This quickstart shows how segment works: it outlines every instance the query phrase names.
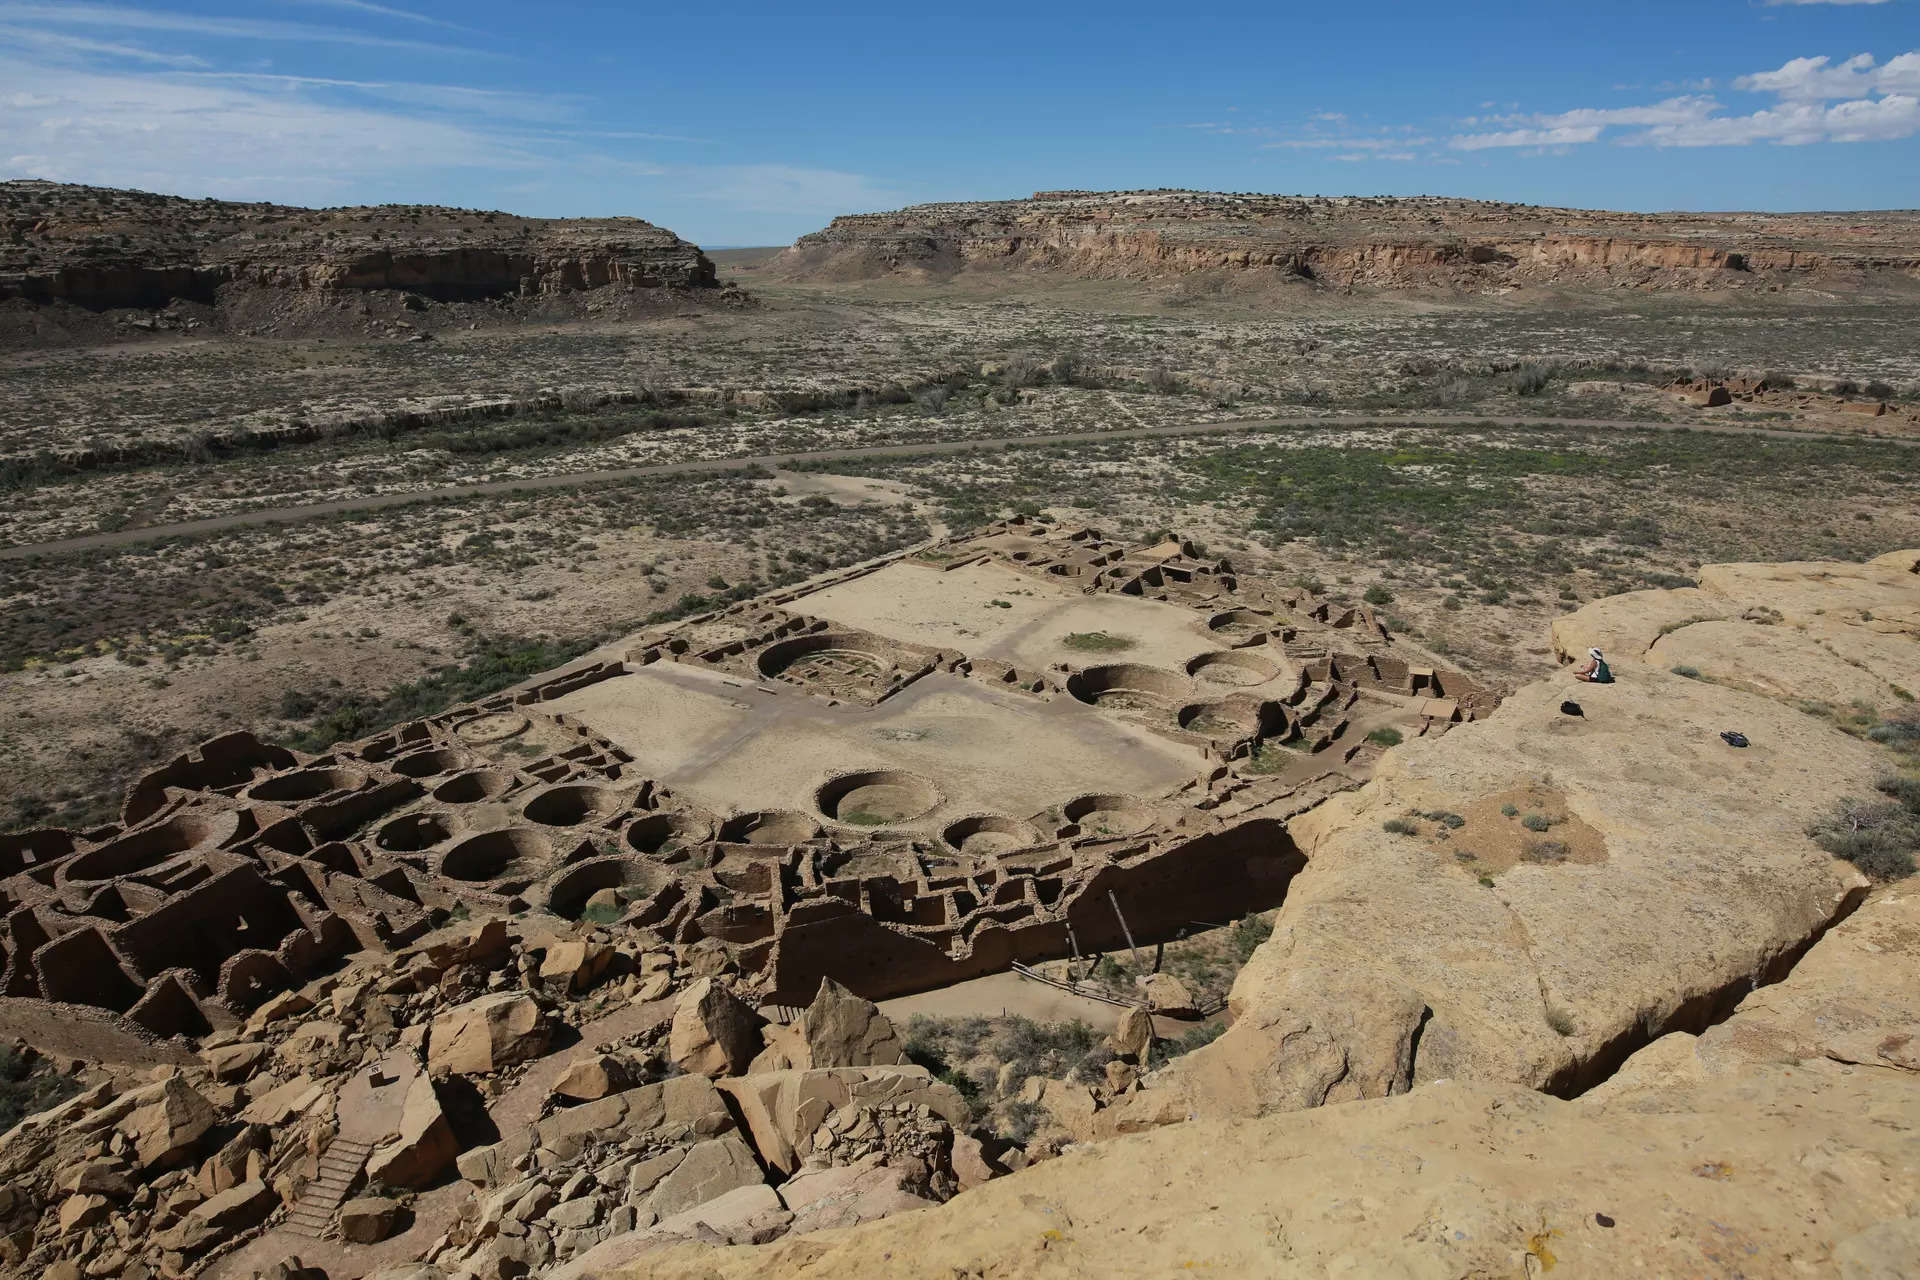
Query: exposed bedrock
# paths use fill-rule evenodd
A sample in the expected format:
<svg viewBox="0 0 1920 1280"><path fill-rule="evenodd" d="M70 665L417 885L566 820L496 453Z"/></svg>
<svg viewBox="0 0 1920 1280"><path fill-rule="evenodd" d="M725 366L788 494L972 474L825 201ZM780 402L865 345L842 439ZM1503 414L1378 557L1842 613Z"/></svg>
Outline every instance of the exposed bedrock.
<svg viewBox="0 0 1920 1280"><path fill-rule="evenodd" d="M1626 273L1646 273L1650 283L1682 287L1718 286L1785 273L1900 276L1920 270L1920 226L1900 214L1882 218L1871 252L1862 252L1854 215L1651 215L1535 207L1442 198L1299 197L1176 191L1092 192L1040 192L1030 199L921 205L890 212L839 216L825 229L802 237L775 262L774 272L797 278L850 279L895 274L940 276L982 268L1020 268L1093 278L1157 278L1207 271L1263 272L1348 286L1476 285Z"/></svg>
<svg viewBox="0 0 1920 1280"><path fill-rule="evenodd" d="M1898 705L1889 687L1920 687L1920 582L1908 551L1865 565L1705 566L1700 576L1712 591L1645 592L1595 603L1555 625L1562 649L1585 655L1584 639L1604 639L1619 682L1595 687L1562 675L1522 688L1485 721L1439 739L1411 742L1386 754L1372 782L1292 822L1308 865L1293 881L1274 934L1241 974L1232 993L1233 1029L1106 1114L1106 1129L1136 1127L1188 1111L1257 1113L1388 1094L1434 1079L1509 1081L1573 1097L1609 1075L1627 1055L1667 1031L1700 1031L1720 1020L1754 986L1778 980L1818 936L1859 903L1867 881L1806 838L1807 825L1842 796L1869 794L1888 756L1798 706L1830 688L1829 662L1793 662L1792 645L1829 660L1836 645L1856 656L1859 696L1884 707ZM1743 689L1685 677L1639 654L1712 625L1701 666L1750 662L1754 635L1775 643L1765 681ZM1827 628L1753 622L1675 624L1677 617L1741 617L1746 590ZM1411 819L1420 835L1389 834L1382 823ZM1752 745L1737 750L1719 737L1724 729L1744 733ZM1429 812L1465 815L1458 828L1419 817ZM1539 833L1525 827L1535 813L1554 822Z"/></svg>
<svg viewBox="0 0 1920 1280"><path fill-rule="evenodd" d="M160 307L176 301L212 303L227 286L296 290L403 290L444 301L583 291L609 285L682 289L715 287L714 267L697 246L638 218L534 219L495 213L419 206L323 209L199 200L35 181L0 183L9 210L0 224L0 298L66 302L90 309Z"/></svg>
<svg viewBox="0 0 1920 1280"><path fill-rule="evenodd" d="M1652 1275L1892 1277L1909 1274L1920 1242L1920 1130L1916 1124L1915 1028L1920 1025L1920 893L1884 891L1830 932L1784 982L1751 992L1729 1020L1699 1036L1671 1034L1635 1055L1611 1081L1570 1102L1512 1085L1458 1080L1421 1085L1407 1095L1251 1119L1206 1118L1115 1141L1078 1144L1063 1156L977 1188L945 1205L830 1236L793 1236L765 1248L682 1245L616 1274L653 1280L758 1276L1155 1275L1183 1272L1259 1276L1583 1276Z"/></svg>

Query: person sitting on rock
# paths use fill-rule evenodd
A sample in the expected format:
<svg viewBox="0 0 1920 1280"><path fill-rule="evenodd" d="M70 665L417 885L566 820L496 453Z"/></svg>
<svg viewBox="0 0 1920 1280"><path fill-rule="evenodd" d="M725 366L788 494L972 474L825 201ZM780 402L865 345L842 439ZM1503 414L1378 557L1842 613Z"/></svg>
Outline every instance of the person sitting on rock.
<svg viewBox="0 0 1920 1280"><path fill-rule="evenodd" d="M1590 660L1574 672L1574 677L1584 682L1600 684L1614 683L1614 676L1601 651L1596 647L1589 649Z"/></svg>

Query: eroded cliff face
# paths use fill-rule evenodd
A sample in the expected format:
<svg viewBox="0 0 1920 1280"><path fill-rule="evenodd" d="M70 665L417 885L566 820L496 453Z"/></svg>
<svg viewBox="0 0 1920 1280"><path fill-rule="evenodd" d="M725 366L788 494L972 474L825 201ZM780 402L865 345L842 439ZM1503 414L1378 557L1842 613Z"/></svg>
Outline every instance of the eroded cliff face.
<svg viewBox="0 0 1920 1280"><path fill-rule="evenodd" d="M1295 197L1159 191L1151 192L1042 192L1027 200L922 205L891 212L845 216L794 243L769 270L793 279L846 280L896 275L937 277L996 267L1091 278L1156 279L1200 272L1261 272L1337 286L1495 288L1527 283L1628 283L1660 288L1717 288L1809 278L1895 283L1920 280L1920 217L1909 213L1650 215L1543 208L1466 200Z"/></svg>
<svg viewBox="0 0 1920 1280"><path fill-rule="evenodd" d="M699 248L664 229L634 218L542 220L489 212L418 206L325 209L201 200L41 182L0 182L0 299L69 303L93 310L161 307L176 302L212 303L228 287L302 291L403 290L443 301L550 295L620 285L645 289L696 290L716 287L715 269Z"/></svg>

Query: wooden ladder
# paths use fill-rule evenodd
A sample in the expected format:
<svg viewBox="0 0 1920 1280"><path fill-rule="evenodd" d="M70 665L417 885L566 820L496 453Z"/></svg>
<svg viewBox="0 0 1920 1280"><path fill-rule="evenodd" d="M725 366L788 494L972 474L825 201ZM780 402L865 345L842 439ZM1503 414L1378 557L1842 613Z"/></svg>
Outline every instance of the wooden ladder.
<svg viewBox="0 0 1920 1280"><path fill-rule="evenodd" d="M290 1232L316 1240L325 1239L332 1230L335 1215L374 1148L373 1143L341 1137L334 1140L320 1160L318 1174L302 1191L287 1216L285 1227Z"/></svg>

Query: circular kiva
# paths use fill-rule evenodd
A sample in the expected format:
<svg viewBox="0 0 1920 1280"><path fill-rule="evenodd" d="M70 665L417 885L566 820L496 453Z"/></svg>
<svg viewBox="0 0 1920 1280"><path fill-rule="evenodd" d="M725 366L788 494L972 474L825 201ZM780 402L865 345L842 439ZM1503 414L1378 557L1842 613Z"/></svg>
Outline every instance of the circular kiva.
<svg viewBox="0 0 1920 1280"><path fill-rule="evenodd" d="M444 803L459 804L474 803L495 798L503 794L512 786L513 780L510 775L497 770L479 769L457 775L443 783L432 792L433 799Z"/></svg>
<svg viewBox="0 0 1920 1280"><path fill-rule="evenodd" d="M1175 672L1137 664L1111 664L1090 667L1069 677L1067 683L1068 692L1080 701L1109 710L1134 711L1169 711L1190 696L1192 691L1190 682Z"/></svg>
<svg viewBox="0 0 1920 1280"><path fill-rule="evenodd" d="M471 764L471 758L465 753L449 749L433 749L417 752L394 759L387 766L394 771L408 778L421 779L452 773Z"/></svg>
<svg viewBox="0 0 1920 1280"><path fill-rule="evenodd" d="M220 843L238 832L241 816L236 812L201 814L181 813L161 823L137 830L61 864L56 872L60 880L70 882L90 882L130 875L188 851Z"/></svg>
<svg viewBox="0 0 1920 1280"><path fill-rule="evenodd" d="M1110 794L1094 794L1077 798L1065 805L1063 811L1067 819L1081 828L1082 835L1130 836L1152 825L1157 819L1156 810L1134 797Z"/></svg>
<svg viewBox="0 0 1920 1280"><path fill-rule="evenodd" d="M1233 609L1213 615L1208 622L1209 629L1215 633L1234 638L1249 637L1268 630L1273 626L1273 618L1269 615L1258 611L1246 609Z"/></svg>
<svg viewBox="0 0 1920 1280"><path fill-rule="evenodd" d="M1262 730L1263 720L1260 703L1249 699L1225 699L1189 704L1181 709L1177 717L1180 728L1211 738L1223 739L1244 737Z"/></svg>
<svg viewBox="0 0 1920 1280"><path fill-rule="evenodd" d="M497 712L479 715L457 723L453 728L454 734L463 742L473 745L481 745L503 741L527 731L531 724L526 716L510 712Z"/></svg>
<svg viewBox="0 0 1920 1280"><path fill-rule="evenodd" d="M627 845L633 852L665 861L676 861L685 857L687 847L705 840L711 828L711 824L691 813L664 811L638 818L627 827L624 838Z"/></svg>
<svg viewBox="0 0 1920 1280"><path fill-rule="evenodd" d="M607 889L621 890L621 897L631 900L648 897L670 880L674 873L637 857L616 855L586 860L565 868L548 883L545 896L547 908L556 914L569 919L577 919L595 894Z"/></svg>
<svg viewBox="0 0 1920 1280"><path fill-rule="evenodd" d="M572 826L604 818L620 810L623 803L620 794L610 789L586 785L567 785L549 788L528 800L521 812L530 821L547 826Z"/></svg>
<svg viewBox="0 0 1920 1280"><path fill-rule="evenodd" d="M1275 678L1280 670L1277 664L1259 655L1243 651L1218 651L1200 654L1187 663L1187 671L1199 684L1226 687L1242 687L1260 684Z"/></svg>
<svg viewBox="0 0 1920 1280"><path fill-rule="evenodd" d="M815 682L823 678L852 675L870 679L884 674L893 664L889 653L871 640L850 634L823 632L789 638L769 646L759 656L757 664L761 674L770 678L783 676Z"/></svg>
<svg viewBox="0 0 1920 1280"><path fill-rule="evenodd" d="M507 828L471 836L446 852L440 861L439 874L448 878L469 882L489 882L511 875L524 875L538 869L551 854L551 843L544 833L530 828Z"/></svg>
<svg viewBox="0 0 1920 1280"><path fill-rule="evenodd" d="M377 847L390 852L416 852L428 849L446 840L453 834L454 828L450 820L438 814L424 813L413 813L394 818L379 828L374 841Z"/></svg>
<svg viewBox="0 0 1920 1280"><path fill-rule="evenodd" d="M942 832L943 841L958 852L977 857L988 857L1022 848L1037 842L1038 836L1026 823L1000 815L976 815L963 818L948 825Z"/></svg>
<svg viewBox="0 0 1920 1280"><path fill-rule="evenodd" d="M896 770L878 770L845 774L829 780L816 791L816 804L826 817L844 824L863 827L880 827L896 825L925 815L942 803L942 796L930 781L915 774Z"/></svg>
<svg viewBox="0 0 1920 1280"><path fill-rule="evenodd" d="M743 813L728 819L720 826L719 838L722 842L772 845L801 843L811 839L819 832L816 822L806 814L790 810L766 810Z"/></svg>
<svg viewBox="0 0 1920 1280"><path fill-rule="evenodd" d="M271 802L295 802L309 800L333 791L354 789L364 782L364 775L354 770L342 768L309 768L279 775L265 779L249 788L246 794L249 799Z"/></svg>

